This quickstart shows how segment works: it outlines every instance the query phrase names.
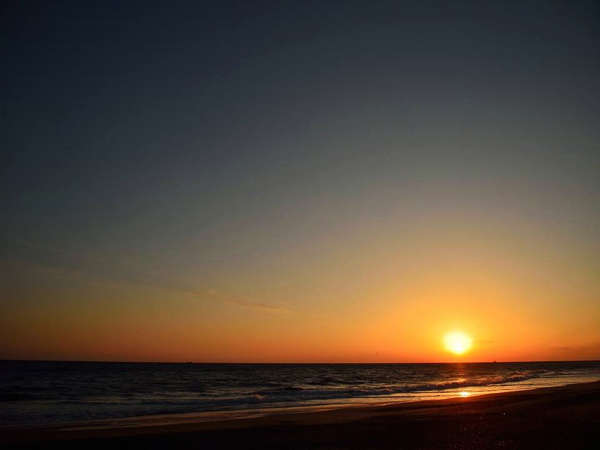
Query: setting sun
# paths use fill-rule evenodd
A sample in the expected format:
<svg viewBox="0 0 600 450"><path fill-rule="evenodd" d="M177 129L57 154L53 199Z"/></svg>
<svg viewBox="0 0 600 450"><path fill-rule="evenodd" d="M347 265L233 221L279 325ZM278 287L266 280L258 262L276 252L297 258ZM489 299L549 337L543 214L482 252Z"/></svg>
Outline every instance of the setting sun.
<svg viewBox="0 0 600 450"><path fill-rule="evenodd" d="M471 337L464 333L459 331L448 332L444 337L444 345L447 350L457 355L461 355L465 353L470 349L472 345L472 341Z"/></svg>

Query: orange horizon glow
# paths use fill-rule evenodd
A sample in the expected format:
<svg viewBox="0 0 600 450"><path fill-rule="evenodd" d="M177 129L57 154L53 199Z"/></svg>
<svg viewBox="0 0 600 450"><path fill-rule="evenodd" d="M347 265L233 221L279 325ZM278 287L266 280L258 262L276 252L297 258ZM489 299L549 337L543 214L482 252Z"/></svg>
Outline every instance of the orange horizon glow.
<svg viewBox="0 0 600 450"><path fill-rule="evenodd" d="M53 321L48 321L48 313L32 310L29 315L15 316L9 325L0 331L3 342L9 342L0 356L5 359L196 362L263 363L277 362L282 363L404 362L409 363L577 360L598 360L600 346L593 341L597 332L592 303L590 312L578 321L578 334L569 333L573 318L566 307L540 311L534 306L517 305L519 295L488 280L472 280L467 291L461 282L452 283L441 280L436 284L415 277L413 284L399 289L380 283L378 289L366 293L364 302L351 297L343 315L337 313L335 304L314 309L296 306L267 308L263 304L217 301L209 308L192 294L127 286L102 285L104 294L113 290L132 298L146 298L147 308L125 308L119 303L108 303L102 311L93 310L84 304L70 303L70 312L57 310ZM440 341L448 330L467 330L474 340L470 351L461 355L449 353ZM72 278L70 288L77 292L77 284ZM211 292L206 294L210 300L218 295ZM36 333L23 332L35 328Z"/></svg>
<svg viewBox="0 0 600 450"><path fill-rule="evenodd" d="M593 270L548 260L542 273L537 260L517 247L509 252L507 242L458 237L444 252L444 240L431 231L427 239L413 240L412 236L392 246L387 239L366 239L371 258L365 258L365 246L319 242L329 253L291 257L289 266L244 267L204 288L195 286L195 271L178 274L178 283L151 280L143 282L104 279L84 271L2 262L2 270L16 279L24 272L38 280L36 284L23 284L16 301L5 307L4 322L0 330L0 358L7 359L260 363L365 362L452 362L590 360L600 359L600 293ZM449 330L465 330L473 339L471 351L459 356L448 352L440 341ZM507 259L515 251L510 264L492 255L504 253Z"/></svg>

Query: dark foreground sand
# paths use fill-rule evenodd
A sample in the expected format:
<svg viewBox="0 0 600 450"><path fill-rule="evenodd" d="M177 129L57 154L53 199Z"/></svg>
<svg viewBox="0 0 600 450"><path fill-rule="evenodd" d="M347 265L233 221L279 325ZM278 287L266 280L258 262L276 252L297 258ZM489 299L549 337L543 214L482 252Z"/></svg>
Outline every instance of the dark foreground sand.
<svg viewBox="0 0 600 450"><path fill-rule="evenodd" d="M475 397L382 406L354 407L327 411L280 414L273 414L262 417L226 420L217 415L210 421L197 422L191 415L184 420L158 420L154 422L131 422L130 427L115 427L105 421L100 428L80 425L67 428L60 427L23 430L11 429L1 430L0 447L76 449L184 449L338 449L342 448L361 449L483 449L492 448L557 449L600 448L600 382Z"/></svg>

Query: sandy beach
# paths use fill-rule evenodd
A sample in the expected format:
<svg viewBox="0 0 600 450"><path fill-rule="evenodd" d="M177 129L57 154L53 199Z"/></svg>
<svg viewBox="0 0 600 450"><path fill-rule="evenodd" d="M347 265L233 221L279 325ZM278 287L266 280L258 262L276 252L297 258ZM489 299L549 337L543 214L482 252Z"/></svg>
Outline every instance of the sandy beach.
<svg viewBox="0 0 600 450"><path fill-rule="evenodd" d="M4 428L0 442L11 448L159 448L330 449L404 448L409 449L554 448L558 449L596 448L600 441L600 381L558 387L471 397L380 406L349 407L322 411L300 411L249 416L232 413L146 417L115 421L101 421L41 428Z"/></svg>

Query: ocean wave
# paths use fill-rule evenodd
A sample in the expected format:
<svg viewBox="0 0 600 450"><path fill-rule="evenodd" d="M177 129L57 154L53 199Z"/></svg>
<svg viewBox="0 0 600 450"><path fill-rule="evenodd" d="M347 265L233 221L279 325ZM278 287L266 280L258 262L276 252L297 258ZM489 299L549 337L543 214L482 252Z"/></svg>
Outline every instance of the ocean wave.
<svg viewBox="0 0 600 450"><path fill-rule="evenodd" d="M76 398L62 396L61 402L84 404L105 404L128 403L134 404L159 403L179 403L191 400L197 404L231 400L241 402L252 401L287 401L369 396L377 396L406 393L412 393L519 382L537 377L539 374L519 372L511 374L472 378L462 378L421 383L380 383L369 385L365 382L349 382L333 377L325 377L315 380L307 380L303 385L295 384L271 383L258 389L250 390L229 390L217 389L207 392L203 387L197 391L189 390L155 391L135 393L123 392L116 395L112 392L104 394L96 392ZM59 399L56 395L49 395L49 392L40 392L36 390L9 390L0 392L0 401L34 401Z"/></svg>
<svg viewBox="0 0 600 450"><path fill-rule="evenodd" d="M381 396L406 393L412 393L449 390L460 388L488 386L509 383L515 383L539 377L533 373L517 373L515 374L490 376L471 379L465 378L425 383L375 385L370 387L349 385L339 385L335 388L328 387L324 384L299 386L287 386L276 389L261 389L251 393L262 400L274 401L279 398L283 401L341 398L346 397L362 397ZM288 394L294 392L293 397Z"/></svg>
<svg viewBox="0 0 600 450"><path fill-rule="evenodd" d="M244 365L109 364L23 362L0 362L0 422L9 423L57 422L154 414L335 404L358 401L407 400L429 397L445 397L462 390L495 391L484 386L502 385L501 390L509 389L511 385L539 386L593 377L600 378L600 362L558 363L435 364Z"/></svg>

